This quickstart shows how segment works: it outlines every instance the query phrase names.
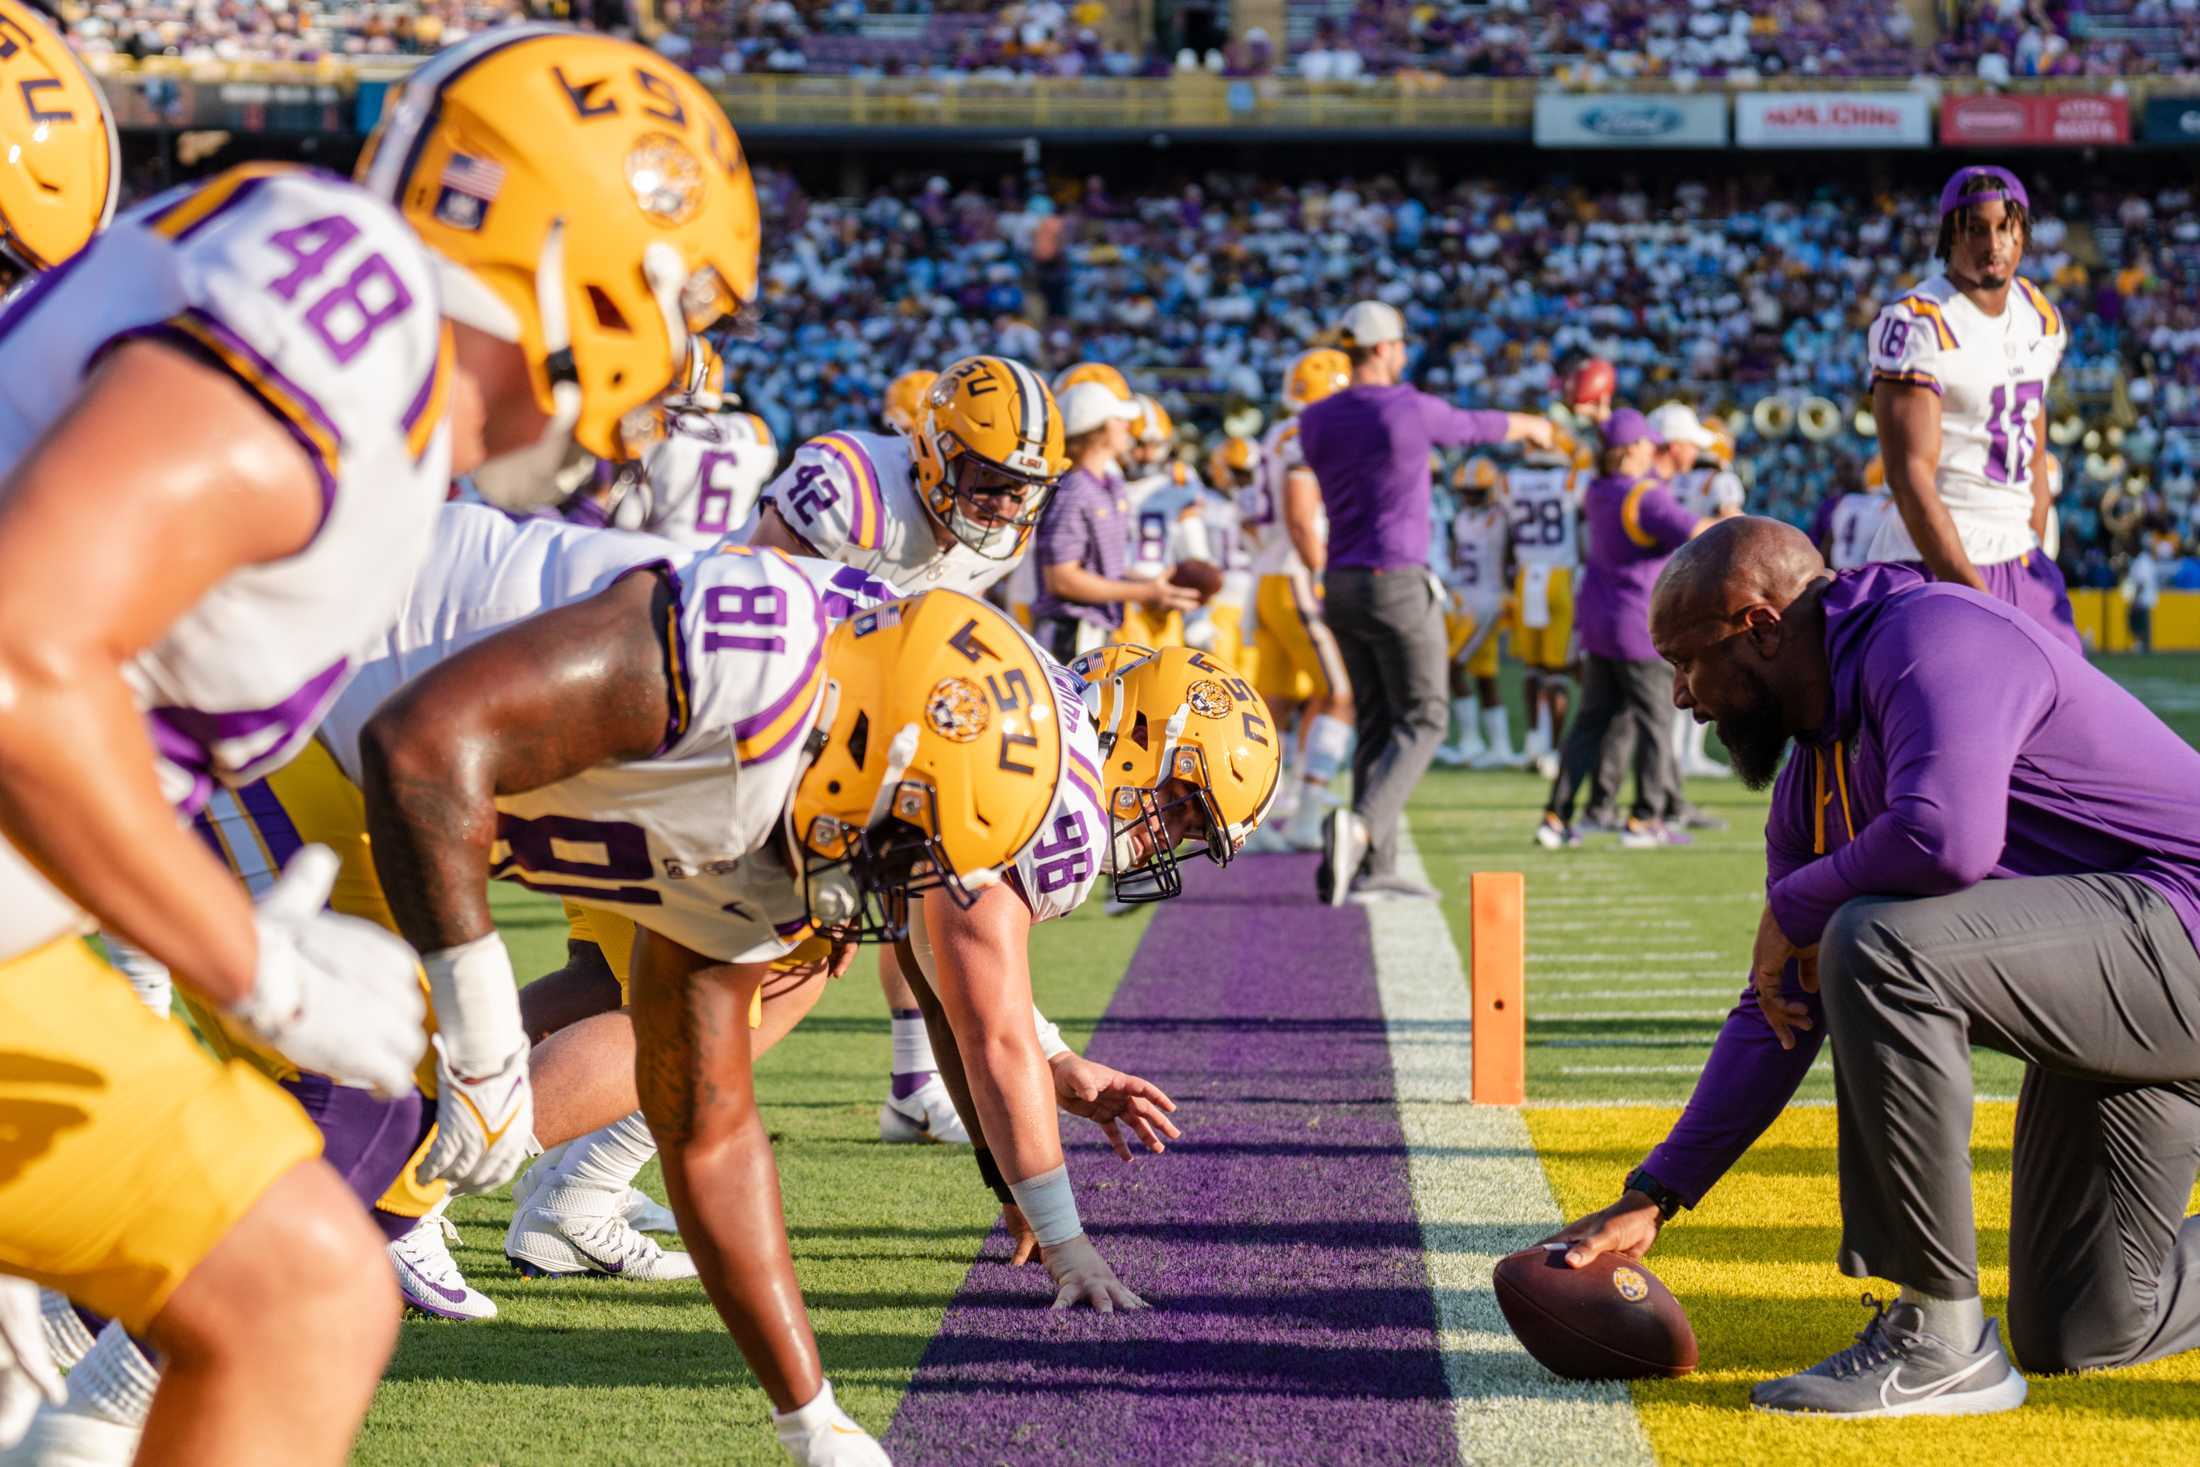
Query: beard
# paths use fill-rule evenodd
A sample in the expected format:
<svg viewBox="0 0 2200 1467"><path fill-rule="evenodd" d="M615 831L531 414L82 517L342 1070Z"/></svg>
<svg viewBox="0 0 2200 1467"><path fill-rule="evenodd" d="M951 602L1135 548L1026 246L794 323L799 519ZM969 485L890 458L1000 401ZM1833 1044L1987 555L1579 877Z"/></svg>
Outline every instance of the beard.
<svg viewBox="0 0 2200 1467"><path fill-rule="evenodd" d="M1753 671L1748 673L1755 695L1747 706L1715 721L1715 728L1743 785L1752 791L1765 789L1777 775L1790 737L1768 684Z"/></svg>

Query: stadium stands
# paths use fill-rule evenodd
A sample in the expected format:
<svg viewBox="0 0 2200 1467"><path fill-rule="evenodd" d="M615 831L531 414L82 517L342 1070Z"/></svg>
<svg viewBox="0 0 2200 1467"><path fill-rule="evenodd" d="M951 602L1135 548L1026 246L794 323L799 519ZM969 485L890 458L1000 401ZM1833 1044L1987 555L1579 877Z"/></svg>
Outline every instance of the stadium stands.
<svg viewBox="0 0 2200 1467"><path fill-rule="evenodd" d="M1830 186L1758 203L1747 184L1680 179L1651 191L1370 180L1292 185L1238 174L1124 195L1095 180L1036 201L951 188L944 180L852 199L813 198L782 172L761 177L772 251L760 335L727 351L734 380L784 440L868 420L893 374L985 348L1056 366L1086 354L1117 362L1209 431L1234 407L1269 404L1286 361L1348 300L1373 295L1399 303L1426 345L1416 369L1423 384L1480 405L1538 409L1552 399L1560 366L1591 350L1618 363L1622 397L1649 404L1673 395L1738 414L1769 393L1824 395L1842 410L1833 447L1745 430L1741 440L1753 508L1803 522L1820 495L1851 483L1870 445L1854 433L1850 415L1866 398L1861 333L1874 308L1922 270L1933 236L1920 200L1871 198ZM2047 202L2029 267L2064 303L2074 336L2055 413L2064 432L2096 430L2091 466L2082 436L2057 448L2072 469L2071 532L2079 543L2099 537L2099 494L2134 473L2144 476L2168 527L2189 538L2200 428L2200 226L2191 219L2190 190L2169 186L2155 196L2071 193Z"/></svg>

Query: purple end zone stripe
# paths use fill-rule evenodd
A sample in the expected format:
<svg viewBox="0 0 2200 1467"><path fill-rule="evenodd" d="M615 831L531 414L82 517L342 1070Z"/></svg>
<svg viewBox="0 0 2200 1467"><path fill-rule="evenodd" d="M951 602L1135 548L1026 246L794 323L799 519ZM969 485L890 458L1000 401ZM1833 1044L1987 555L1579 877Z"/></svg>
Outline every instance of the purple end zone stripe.
<svg viewBox="0 0 2200 1467"><path fill-rule="evenodd" d="M1005 1236L997 1228L950 1306L884 1441L897 1464L1081 1461L1148 1464L1449 1462L1456 1459L1453 1422L1363 911L1320 907L1311 900L1313 858L1276 857L1196 870L1190 892L1158 910L1089 1050L1093 1057L1154 1079L1176 1098L1185 1136L1167 1155L1121 1164L1085 1122L1066 1123L1068 1163L1087 1230L1124 1279L1157 1308L1131 1315L1051 1314L1043 1268L1008 1269Z"/></svg>

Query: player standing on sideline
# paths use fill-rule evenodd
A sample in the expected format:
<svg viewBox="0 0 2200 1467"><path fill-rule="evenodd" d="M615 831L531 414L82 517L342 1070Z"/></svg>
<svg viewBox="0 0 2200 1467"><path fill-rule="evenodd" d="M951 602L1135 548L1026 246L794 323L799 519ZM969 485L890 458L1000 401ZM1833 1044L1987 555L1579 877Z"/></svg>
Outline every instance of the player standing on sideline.
<svg viewBox="0 0 2200 1467"><path fill-rule="evenodd" d="M2040 550L2053 500L2042 442L2048 386L2069 340L2059 314L2040 289L2017 274L2031 237L2028 195L2016 176L2004 168L1965 166L1953 175L1940 193L1937 255L1945 270L1882 309L1871 325L1867 342L1885 470L1897 513L1883 521L1869 551L1870 560L1919 562L1935 577L1986 591L2034 616L2074 648L2081 647L2060 569Z"/></svg>
<svg viewBox="0 0 2200 1467"><path fill-rule="evenodd" d="M1575 465L1575 450L1561 439L1548 449L1529 449L1522 465L1507 474L1507 501L1513 581L1514 653L1525 666L1524 687L1528 725L1522 755L1542 775L1547 764L1555 776L1555 740L1563 734L1569 709L1568 675L1572 666L1576 584L1581 562L1581 492L1588 479Z"/></svg>
<svg viewBox="0 0 2200 1467"><path fill-rule="evenodd" d="M1299 414L1351 384L1350 363L1344 353L1325 346L1302 353L1287 373L1282 396L1285 416L1270 428L1261 444L1259 482L1241 506L1252 545L1257 685L1287 734L1284 782L1275 818L1280 825L1264 844L1274 849L1318 849L1322 822L1329 812L1328 788L1342 768L1350 747L1353 714L1349 681L1333 635L1323 620L1318 568L1326 554L1327 528L1317 481L1303 460Z"/></svg>
<svg viewBox="0 0 2200 1467"><path fill-rule="evenodd" d="M1250 437L1230 436L1218 442L1208 456L1206 488L1200 504L1208 556L1224 575L1221 589L1202 607L1186 615L1186 641L1258 687L1251 621L1254 589L1252 559L1243 522L1241 497L1247 494L1258 473L1259 447Z"/></svg>
<svg viewBox="0 0 2200 1467"><path fill-rule="evenodd" d="M292 167L244 167L145 204L11 301L0 322L11 358L36 354L44 370L11 376L0 421L0 809L7 961L0 967L0 1032L48 1063L0 1083L0 1131L46 1137L0 1184L0 1246L14 1267L139 1331L167 1357L137 1461L342 1461L393 1339L396 1301L375 1236L299 1107L246 1068L214 1064L180 1029L148 1014L76 937L88 914L182 974L242 1032L309 1069L409 1101L421 1011L411 950L368 926L323 914L329 858L306 853L257 907L174 817L281 765L305 743L341 688L356 649L388 621L455 471L473 471L486 493L525 508L575 449L619 457L677 371L686 333L722 318L755 288L755 202L730 124L694 82L641 47L555 28L521 25L447 52L408 78L355 186ZM526 1120L523 1053L496 1044L501 997L463 994L433 953L445 1093L465 1096L479 1126L448 1112L435 1169L486 1186L505 1162L494 1136ZM598 297L623 324L616 333L566 307ZM32 21L9 9L7 61L20 60ZM58 1134L34 1120L60 1101L84 1114ZM636 115L671 98L685 118L676 128ZM595 113L584 120L563 77L587 79ZM56 1092L55 1069L92 1075Z"/></svg>
<svg viewBox="0 0 2200 1467"><path fill-rule="evenodd" d="M1437 750L1436 759L1450 767L1519 768L1526 760L1512 750L1509 720L1498 684L1498 635L1504 618L1506 574L1510 536L1505 499L1506 479L1492 460L1478 455L1461 464L1455 476L1457 505L1436 540L1439 577L1445 581L1451 599L1446 618L1455 735L1453 741Z"/></svg>
<svg viewBox="0 0 2200 1467"><path fill-rule="evenodd" d="M1174 457L1176 438L1174 422L1157 400L1142 394L1136 399L1142 416L1130 425L1132 440L1128 455L1132 474L1124 489L1130 513L1130 552L1125 574L1136 580L1167 579L1176 566L1188 561L1213 561L1206 542L1202 505L1207 495L1197 473ZM1185 624L1192 611L1128 606L1115 640L1155 648L1186 645Z"/></svg>
<svg viewBox="0 0 2200 1467"><path fill-rule="evenodd" d="M1689 419L1704 430L1699 461L1691 468L1672 477L1671 490L1684 509L1702 520L1716 520L1742 514L1747 495L1738 475L1733 472L1734 442L1720 425L1700 423L1691 410ZM1674 712L1674 741L1683 777L1731 777L1731 767L1710 757L1708 750L1709 725L1699 724L1677 708ZM1692 809L1667 812L1668 822L1685 821ZM1675 405L1669 404L1652 414L1653 427L1660 427L1659 416ZM1685 433L1686 421L1674 418L1673 423Z"/></svg>
<svg viewBox="0 0 2200 1467"><path fill-rule="evenodd" d="M1882 456L1874 454L1863 469L1863 489L1833 496L1821 510L1821 521L1813 538L1830 568L1837 570L1855 569L1869 562L1869 552L1883 521L1893 515L1894 505L1890 496Z"/></svg>

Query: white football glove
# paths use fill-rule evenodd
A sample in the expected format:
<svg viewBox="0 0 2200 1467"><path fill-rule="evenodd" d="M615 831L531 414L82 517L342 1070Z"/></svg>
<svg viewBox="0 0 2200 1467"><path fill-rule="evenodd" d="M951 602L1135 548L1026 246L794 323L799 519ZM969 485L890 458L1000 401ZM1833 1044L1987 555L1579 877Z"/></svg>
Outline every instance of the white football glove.
<svg viewBox="0 0 2200 1467"><path fill-rule="evenodd" d="M254 991L229 1011L252 1035L303 1068L393 1100L415 1088L414 1070L425 1048L425 1005L419 990L418 959L405 941L372 922L322 910L341 864L325 846L309 845L299 851L258 901L254 918L259 944Z"/></svg>
<svg viewBox="0 0 2200 1467"><path fill-rule="evenodd" d="M528 1042L521 1022L512 967L501 938L493 932L475 941L426 955L423 961L435 1007L438 1086L437 1134L415 1173L422 1185L444 1178L461 1195L494 1190L515 1178L536 1151Z"/></svg>
<svg viewBox="0 0 2200 1467"><path fill-rule="evenodd" d="M800 1467L890 1467L890 1460L877 1440L838 1408L829 1380L808 1404L791 1413L772 1412L772 1420L780 1443Z"/></svg>
<svg viewBox="0 0 2200 1467"><path fill-rule="evenodd" d="M38 1286L26 1280L0 1275L0 1451L18 1444L27 1430L41 1400L58 1407L65 1401L65 1390L45 1342Z"/></svg>

